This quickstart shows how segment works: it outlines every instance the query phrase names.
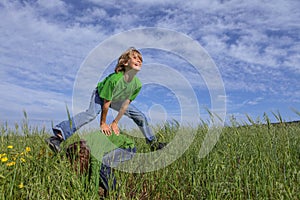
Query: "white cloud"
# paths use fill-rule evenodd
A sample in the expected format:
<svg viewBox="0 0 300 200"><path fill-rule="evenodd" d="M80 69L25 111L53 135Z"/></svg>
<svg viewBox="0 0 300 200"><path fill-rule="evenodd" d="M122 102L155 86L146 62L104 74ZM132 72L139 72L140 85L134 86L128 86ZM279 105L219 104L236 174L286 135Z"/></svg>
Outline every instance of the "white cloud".
<svg viewBox="0 0 300 200"><path fill-rule="evenodd" d="M43 89L49 93L57 92L61 95L72 88L76 75L83 60L94 47L113 34L133 28L149 26L167 28L186 34L205 47L216 63L224 80L226 91L247 91L279 96L278 101L288 98L292 102L296 102L300 98L298 82L298 76L300 72L299 41L300 22L299 1L289 0L281 0L270 2L233 0L229 1L180 1L133 1L127 2L107 1L69 2L57 0L53 1L40 0L35 3L3 0L1 4L0 11L0 48L1 84L15 90L33 92L34 88L38 90ZM187 71L184 75L189 76L192 84L200 83L192 71ZM174 49L186 48L187 44L179 44L175 37L166 42L174 41ZM139 44L143 40L147 45L147 38L136 38ZM113 48L105 52L110 55L114 54ZM176 87L180 88L180 84L174 83ZM151 63L155 63L156 58L154 57ZM124 47L121 45L113 44L117 47ZM193 52L193 48L186 51ZM203 87L203 80L199 86ZM67 93L64 97L71 97ZM22 105L21 99L18 104ZM213 80L214 76L208 78Z"/></svg>
<svg viewBox="0 0 300 200"><path fill-rule="evenodd" d="M75 17L76 21L80 22L81 23L92 23L99 20L100 21L104 19L110 18L109 17L107 13L104 9L100 8L87 8L84 13L82 13L78 16Z"/></svg>
<svg viewBox="0 0 300 200"><path fill-rule="evenodd" d="M2 83L0 86L0 96L1 94L0 103L1 121L9 120L21 115L23 110L29 113L29 118L32 119L45 120L49 122L49 124L51 120L59 120L63 119L66 115L66 105L70 106L70 100L67 95L64 95L60 93L52 92L46 90L42 90L30 89L25 87L17 86L13 84L8 84Z"/></svg>
<svg viewBox="0 0 300 200"><path fill-rule="evenodd" d="M182 9L174 9L172 14L177 17L165 17L158 23L162 26L171 28L176 27L176 30L183 30L191 33L192 37L197 38L201 38L200 42L203 42L205 46L212 55L222 53L227 56L244 61L277 68L281 66L281 60L278 59L278 54L273 53L282 53L285 51L290 53L285 56L281 55L282 59L288 60L295 55L297 51L292 51L297 45L294 40L299 38L297 32L291 35L290 31L299 28L300 13L295 11L299 6L299 2L293 1L279 1L267 3L263 3L260 1L237 1L229 1L222 3L215 1L210 2L206 1L197 2L195 1L180 8ZM267 30L274 31L281 30L283 35L273 37L268 34ZM299 62L287 63L289 67L294 68ZM267 52L261 52L261 48L266 48ZM229 40L235 40L235 44L231 44ZM272 48L272 53L267 50ZM299 47L296 48L299 52Z"/></svg>
<svg viewBox="0 0 300 200"><path fill-rule="evenodd" d="M38 0L37 3L40 9L41 7L42 11L42 12L46 12L50 14L52 13L61 14L68 14L67 4L63 1L59 0L54 0L50 1L44 0Z"/></svg>
<svg viewBox="0 0 300 200"><path fill-rule="evenodd" d="M69 27L59 23L55 24L42 17L32 5L23 6L12 4L13 3L6 3L0 14L2 20L0 26L5 31L0 33L1 51L2 52L0 56L3 73L7 75L11 73L12 69L18 76L25 75L22 80L18 80L20 85L24 81L36 83L42 82L51 88L51 84L64 85L68 88L72 85L70 81L74 80L77 71L81 63L90 50L95 45L95 41L104 36L91 27L81 27L76 25ZM46 7L56 8L54 5L42 4ZM47 80L49 80L49 84L47 85ZM66 86L64 82L68 81ZM62 3L62 7L66 6ZM12 76L5 76L10 77L15 78Z"/></svg>

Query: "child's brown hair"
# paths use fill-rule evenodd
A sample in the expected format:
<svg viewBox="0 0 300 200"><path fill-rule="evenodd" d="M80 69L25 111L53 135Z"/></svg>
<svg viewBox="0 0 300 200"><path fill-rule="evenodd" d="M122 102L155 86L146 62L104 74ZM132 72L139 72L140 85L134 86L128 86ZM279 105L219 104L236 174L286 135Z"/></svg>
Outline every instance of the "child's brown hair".
<svg viewBox="0 0 300 200"><path fill-rule="evenodd" d="M133 47L131 47L123 53L121 53L123 54L119 57L118 62L115 68L115 73L122 72L126 71L125 70L125 63L127 63L130 58L130 57L133 53L137 53L138 56L141 61L142 62L143 62L141 53L136 49Z"/></svg>
<svg viewBox="0 0 300 200"><path fill-rule="evenodd" d="M73 168L77 174L83 174L88 172L89 171L90 157L90 150L86 143L86 141L81 139L82 140L70 144L66 150L66 155L69 160L70 161Z"/></svg>

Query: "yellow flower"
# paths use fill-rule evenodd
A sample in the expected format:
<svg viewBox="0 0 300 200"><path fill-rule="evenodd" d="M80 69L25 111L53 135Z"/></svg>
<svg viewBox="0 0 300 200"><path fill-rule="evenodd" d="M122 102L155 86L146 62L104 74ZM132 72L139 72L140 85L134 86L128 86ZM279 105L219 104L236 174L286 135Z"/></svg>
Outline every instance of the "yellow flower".
<svg viewBox="0 0 300 200"><path fill-rule="evenodd" d="M27 161L23 158L19 159L23 162L25 162Z"/></svg>
<svg viewBox="0 0 300 200"><path fill-rule="evenodd" d="M7 154L5 153L1 154L0 153L0 158L5 157L6 157Z"/></svg>
<svg viewBox="0 0 300 200"><path fill-rule="evenodd" d="M12 149L13 147L14 146L10 145L6 147L9 149Z"/></svg>
<svg viewBox="0 0 300 200"><path fill-rule="evenodd" d="M31 150L31 148L29 147L27 147L25 148L26 152L30 152Z"/></svg>
<svg viewBox="0 0 300 200"><path fill-rule="evenodd" d="M20 189L24 187L23 183L21 182L18 186Z"/></svg>
<svg viewBox="0 0 300 200"><path fill-rule="evenodd" d="M16 164L16 162L12 161L14 162L10 162L5 165L7 166L12 166Z"/></svg>
<svg viewBox="0 0 300 200"><path fill-rule="evenodd" d="M1 162L7 162L8 160L8 158L7 157L3 157L2 159L1 157Z"/></svg>

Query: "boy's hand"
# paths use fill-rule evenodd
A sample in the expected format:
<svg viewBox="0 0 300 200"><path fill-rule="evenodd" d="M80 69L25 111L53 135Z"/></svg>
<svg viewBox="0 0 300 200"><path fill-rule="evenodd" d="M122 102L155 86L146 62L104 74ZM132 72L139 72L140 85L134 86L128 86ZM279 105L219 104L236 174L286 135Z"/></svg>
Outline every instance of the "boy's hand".
<svg viewBox="0 0 300 200"><path fill-rule="evenodd" d="M114 120L110 126L113 132L117 135L119 135L120 132L118 126L117 122Z"/></svg>
<svg viewBox="0 0 300 200"><path fill-rule="evenodd" d="M111 129L109 125L105 123L104 123L100 125L100 128L103 133L107 136L111 135Z"/></svg>

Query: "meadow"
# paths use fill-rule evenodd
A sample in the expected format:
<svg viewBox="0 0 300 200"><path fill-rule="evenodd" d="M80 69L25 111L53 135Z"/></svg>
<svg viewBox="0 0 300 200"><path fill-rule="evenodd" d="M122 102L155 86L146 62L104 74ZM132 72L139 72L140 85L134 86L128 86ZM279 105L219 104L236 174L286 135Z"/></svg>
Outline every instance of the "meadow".
<svg viewBox="0 0 300 200"><path fill-rule="evenodd" d="M118 182L118 190L109 194L105 199L164 199L183 199L287 199L300 199L300 123L285 123L281 120L276 124L271 124L267 119L263 122L255 121L249 118L249 124L238 124L233 121L231 126L224 127L217 143L209 154L205 157L200 159L198 155L203 140L209 127L205 122L193 128L196 133L195 138L186 152L174 162L166 167L152 172L144 173L128 173L116 170L115 174ZM55 155L48 147L43 140L52 134L44 130L29 126L25 119L21 125L16 124L12 130L5 123L0 126L1 135L0 140L0 200L31 199L99 199L98 192L93 189L88 180L88 176L76 174L71 168L70 164L63 154ZM190 130L174 125L166 124L155 128L161 140L168 141L172 140L177 131L185 131L188 135ZM138 151L145 152L150 151L144 140L135 138Z"/></svg>

